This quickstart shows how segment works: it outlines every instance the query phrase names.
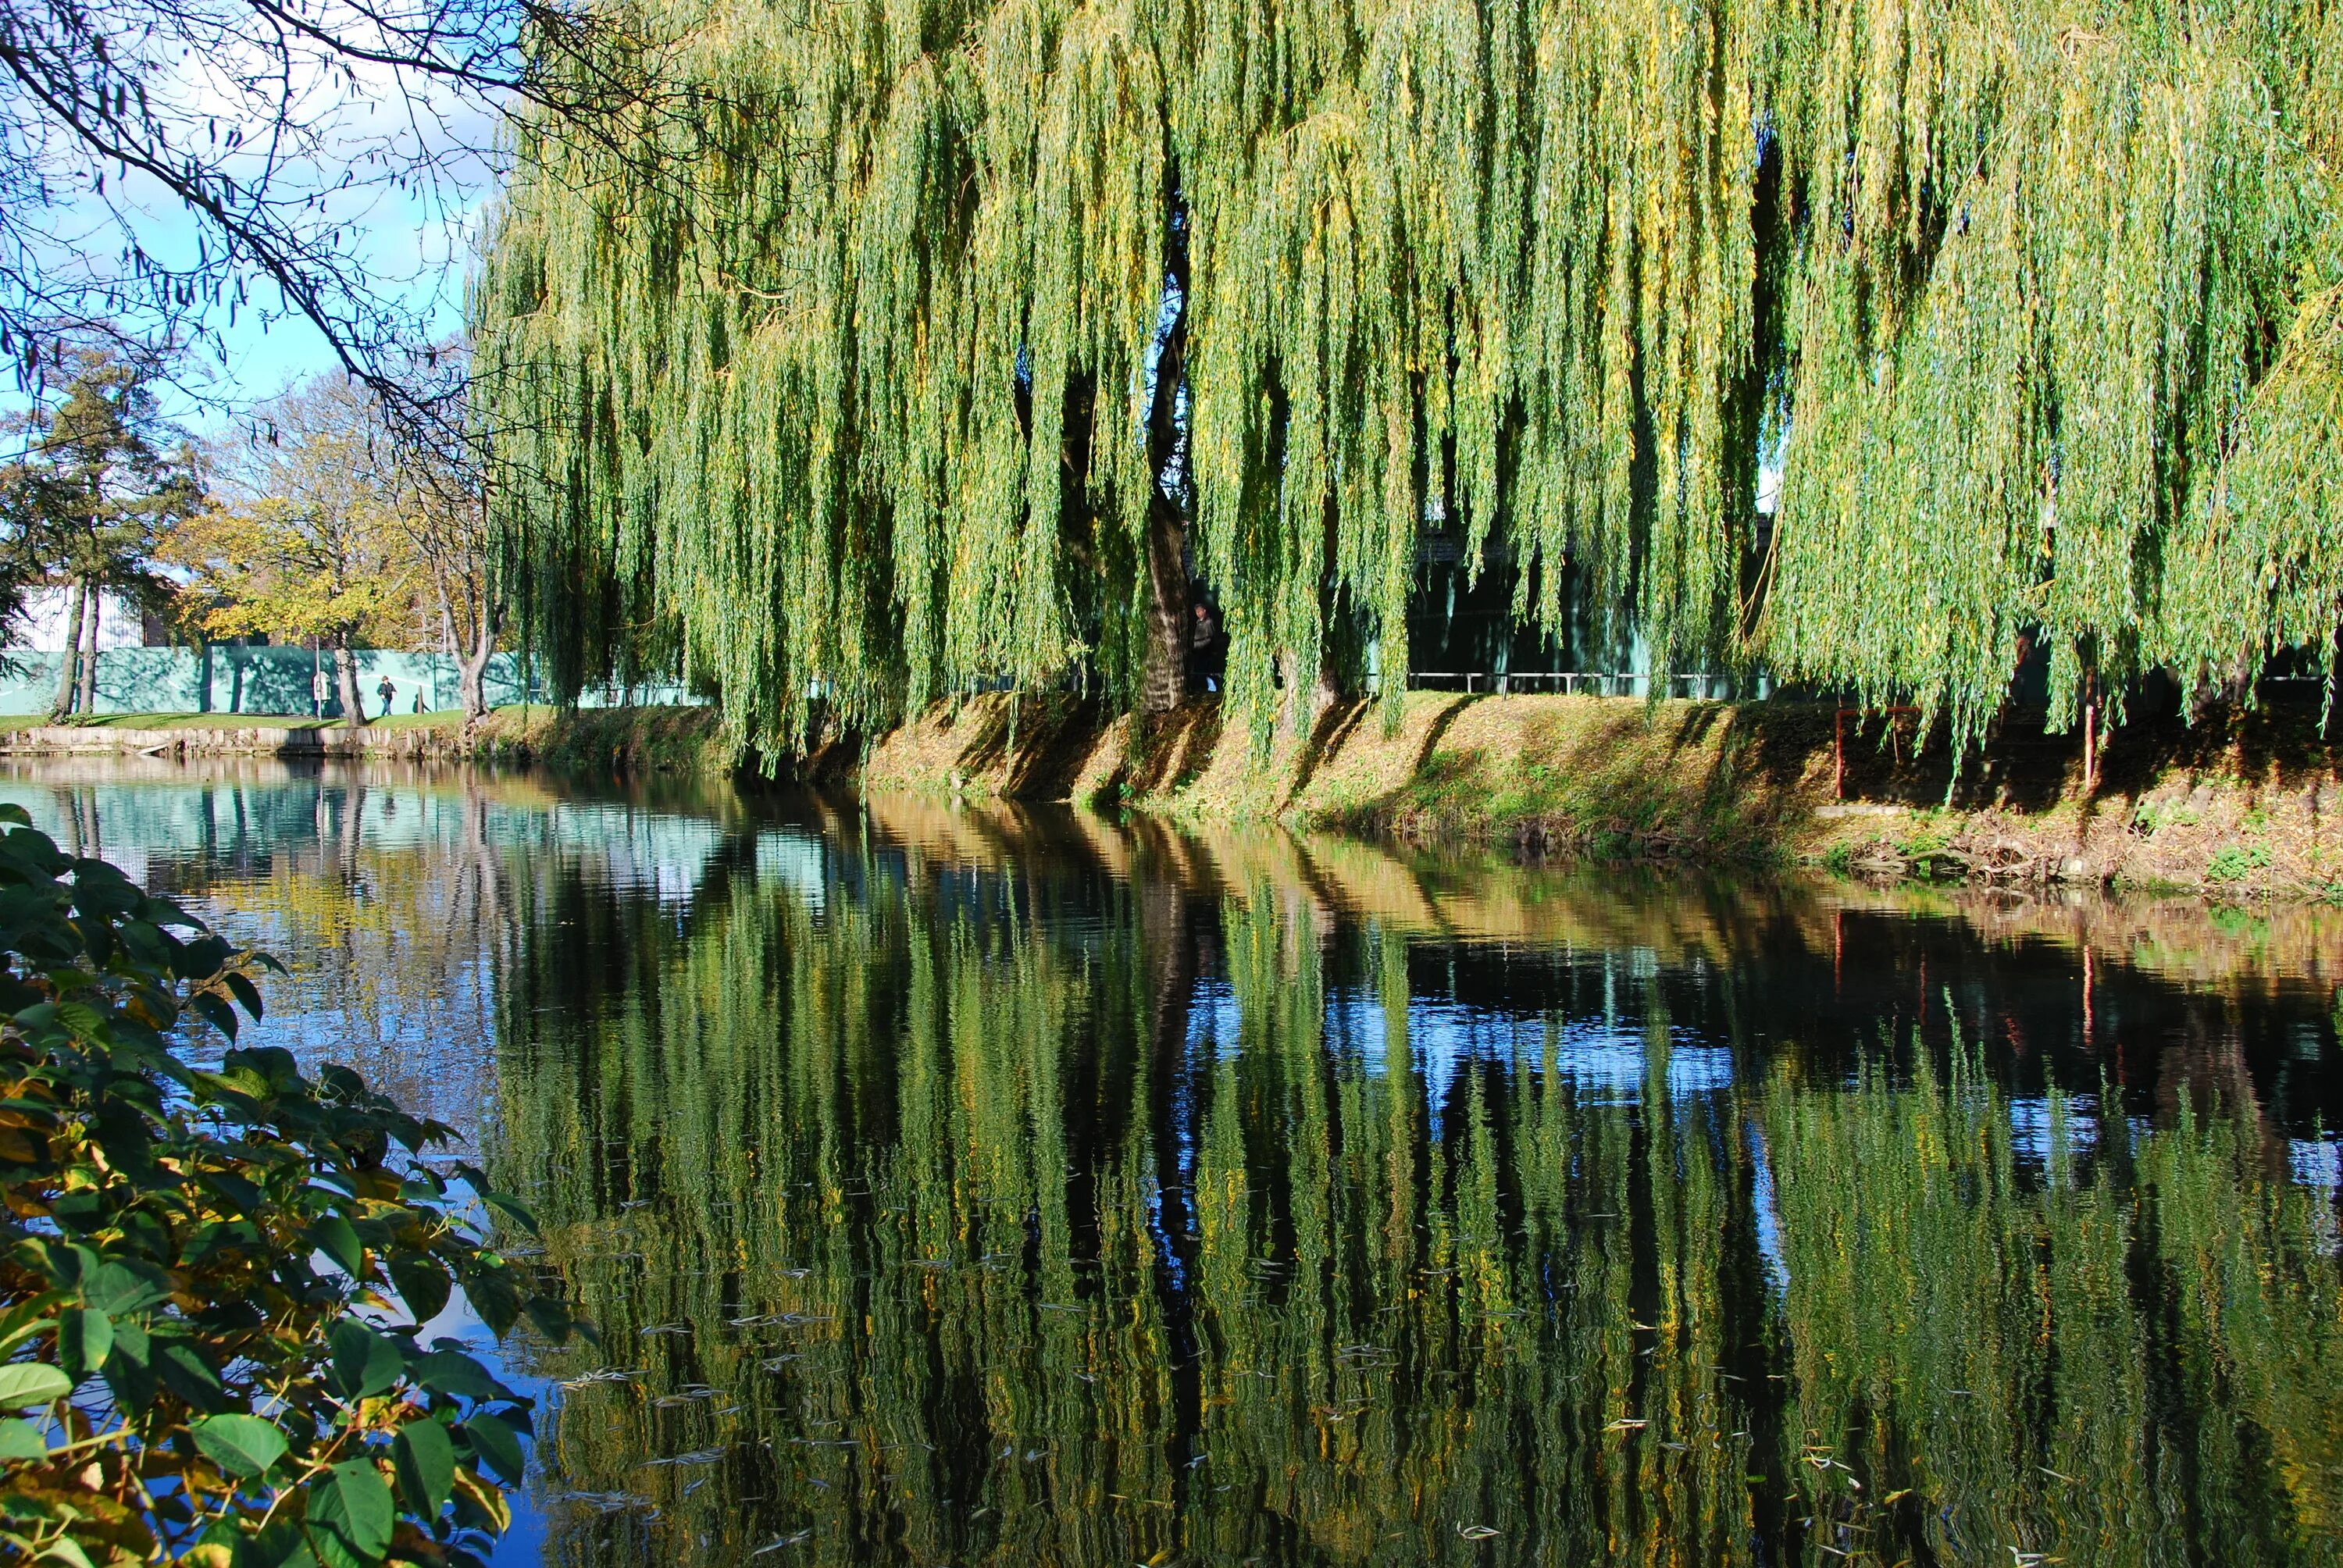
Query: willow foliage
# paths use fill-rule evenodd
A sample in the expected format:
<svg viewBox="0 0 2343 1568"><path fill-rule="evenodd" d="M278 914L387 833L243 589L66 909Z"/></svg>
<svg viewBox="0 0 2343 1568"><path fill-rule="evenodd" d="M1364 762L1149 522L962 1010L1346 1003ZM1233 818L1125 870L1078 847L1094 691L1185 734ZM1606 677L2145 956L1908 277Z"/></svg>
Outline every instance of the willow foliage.
<svg viewBox="0 0 2343 1568"><path fill-rule="evenodd" d="M1519 617L1559 630L1565 564L1599 637L1644 644L1655 669L1761 659L1780 674L1916 697L1973 739L1996 707L2025 631L2051 639L2059 699L2163 665L2193 685L2334 634L2343 599L2342 233L2333 181L2343 116L2343 9L2329 0L1624 0L1597 6L1554 0L653 0L660 69L701 106L584 139L549 124L524 136L477 296L482 409L516 475L504 521L560 683L671 661L718 689L740 739L786 745L818 690L850 719L881 719L981 679L1045 685L1085 660L1127 698L1182 608L1149 587L1149 529L1174 527L1227 621L1232 696L1258 726L1328 668L1403 669L1420 534L1435 525L1511 548ZM1760 509L1760 472L1779 467L1778 504Z"/></svg>

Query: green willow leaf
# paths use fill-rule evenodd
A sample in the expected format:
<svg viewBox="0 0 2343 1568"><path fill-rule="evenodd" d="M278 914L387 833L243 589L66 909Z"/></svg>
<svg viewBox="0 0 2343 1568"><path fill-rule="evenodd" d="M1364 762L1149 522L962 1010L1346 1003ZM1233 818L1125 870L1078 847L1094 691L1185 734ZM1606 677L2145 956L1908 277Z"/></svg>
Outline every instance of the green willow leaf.
<svg viewBox="0 0 2343 1568"><path fill-rule="evenodd" d="M1152 707L1178 697L1177 642L1196 590L1225 620L1229 706L1259 737L1301 694L1408 668L1411 602L1434 560L1501 573L1513 617L1580 669L1768 669L1872 701L1905 697L1975 744L2027 648L2046 649L2060 721L2164 668L2192 690L2250 677L2280 647L2323 659L2343 615L2343 436L2339 436L2343 13L2323 5L2113 5L1953 0L1449 0L1262 7L1252 0L986 1L841 26L814 0L640 9L669 85L727 106L704 125L649 126L622 149L524 117L473 306L477 412L506 475L492 502L521 608L558 692L654 674L711 685L731 739L775 753L802 743L818 717L864 732L972 689L1093 689Z"/></svg>

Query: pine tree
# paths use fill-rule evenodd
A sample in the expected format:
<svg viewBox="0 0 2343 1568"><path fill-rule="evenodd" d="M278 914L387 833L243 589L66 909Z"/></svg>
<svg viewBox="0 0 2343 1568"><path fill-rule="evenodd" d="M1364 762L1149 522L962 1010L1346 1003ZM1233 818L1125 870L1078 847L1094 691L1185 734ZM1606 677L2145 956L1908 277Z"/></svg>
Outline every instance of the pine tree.
<svg viewBox="0 0 2343 1568"><path fill-rule="evenodd" d="M154 557L175 522L190 512L201 498L194 456L184 441L175 444L153 388L156 367L106 352L83 352L55 408L35 408L26 417L25 455L0 470L0 503L15 579L7 598L10 617L20 611L24 588L45 578L67 594L67 636L55 708L57 713L91 710L95 701L100 593L120 591L149 604L167 599L170 588L153 569Z"/></svg>

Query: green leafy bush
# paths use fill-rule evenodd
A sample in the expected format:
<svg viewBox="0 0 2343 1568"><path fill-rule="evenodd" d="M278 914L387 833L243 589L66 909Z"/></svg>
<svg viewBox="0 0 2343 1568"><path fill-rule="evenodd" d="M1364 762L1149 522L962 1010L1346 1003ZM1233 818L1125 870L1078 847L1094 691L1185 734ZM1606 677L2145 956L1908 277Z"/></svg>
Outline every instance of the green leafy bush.
<svg viewBox="0 0 2343 1568"><path fill-rule="evenodd" d="M2236 881L2243 879L2254 870L2267 868L2271 862L2271 852L2268 847L2258 844L2247 846L2230 844L2218 849L2207 860L2206 875L2208 879L2217 881Z"/></svg>
<svg viewBox="0 0 2343 1568"><path fill-rule="evenodd" d="M118 1563L173 1561L218 1568L367 1568L384 1563L472 1564L510 1518L502 1489L520 1480L532 1407L449 1338L427 1342L421 1330L458 1291L499 1335L524 1320L558 1340L576 1325L492 1245L483 1228L487 1209L526 1229L529 1217L460 1162L435 1171L419 1157L453 1130L407 1114L340 1067L307 1078L280 1049L236 1050L238 1011L259 1018L258 956L237 951L169 901L151 898L106 862L65 855L14 807L0 812L0 1563ZM228 1041L216 1068L193 1066L186 1049L200 1019Z"/></svg>

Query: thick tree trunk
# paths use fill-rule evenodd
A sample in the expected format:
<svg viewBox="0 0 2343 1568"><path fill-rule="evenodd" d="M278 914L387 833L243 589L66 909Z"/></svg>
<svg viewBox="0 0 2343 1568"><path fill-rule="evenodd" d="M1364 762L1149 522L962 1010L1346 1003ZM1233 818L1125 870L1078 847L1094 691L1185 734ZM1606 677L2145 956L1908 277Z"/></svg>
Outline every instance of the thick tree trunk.
<svg viewBox="0 0 2343 1568"><path fill-rule="evenodd" d="M1150 498L1143 565L1149 588L1139 709L1143 716L1160 714L1174 709L1183 697L1187 675L1189 588L1184 555L1185 522L1179 502L1164 490L1163 477L1177 447L1176 406L1184 370L1186 270L1175 259L1174 275L1182 292L1179 315L1165 337L1158 360L1148 430L1150 469L1155 485Z"/></svg>
<svg viewBox="0 0 2343 1568"><path fill-rule="evenodd" d="M93 578L85 584L85 628L86 648L80 672L80 709L85 715L95 713L96 668L98 656L101 613L100 592L97 583Z"/></svg>
<svg viewBox="0 0 2343 1568"><path fill-rule="evenodd" d="M62 655L58 689L53 712L60 718L73 712L77 683L83 618L85 599L84 584L76 578L70 586L67 634Z"/></svg>
<svg viewBox="0 0 2343 1568"><path fill-rule="evenodd" d="M459 701L467 729L485 719L489 710L485 690L485 668L494 651L495 628L493 610L484 596L477 619L474 646L459 663Z"/></svg>
<svg viewBox="0 0 2343 1568"><path fill-rule="evenodd" d="M1177 707L1184 692L1189 635L1187 624L1188 583L1183 561L1184 527L1176 504L1159 493L1151 501L1146 542L1146 567L1149 588L1140 708L1144 714L1161 714Z"/></svg>
<svg viewBox="0 0 2343 1568"><path fill-rule="evenodd" d="M358 689L356 661L346 633L335 637L333 651L337 694L342 707L344 723L355 727L363 727L368 722Z"/></svg>

